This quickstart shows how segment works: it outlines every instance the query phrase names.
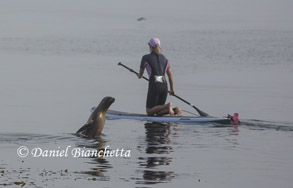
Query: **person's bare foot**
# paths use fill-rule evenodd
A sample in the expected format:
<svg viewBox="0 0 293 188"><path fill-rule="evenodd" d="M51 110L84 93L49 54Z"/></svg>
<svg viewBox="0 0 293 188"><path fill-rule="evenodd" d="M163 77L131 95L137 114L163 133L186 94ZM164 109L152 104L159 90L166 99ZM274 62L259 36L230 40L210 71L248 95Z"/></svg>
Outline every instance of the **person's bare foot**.
<svg viewBox="0 0 293 188"><path fill-rule="evenodd" d="M180 108L178 106L177 108L176 106L175 111L177 115L178 116L182 116L183 114Z"/></svg>
<svg viewBox="0 0 293 188"><path fill-rule="evenodd" d="M174 116L175 113L174 112L172 107L172 103L168 103L169 112L170 116Z"/></svg>

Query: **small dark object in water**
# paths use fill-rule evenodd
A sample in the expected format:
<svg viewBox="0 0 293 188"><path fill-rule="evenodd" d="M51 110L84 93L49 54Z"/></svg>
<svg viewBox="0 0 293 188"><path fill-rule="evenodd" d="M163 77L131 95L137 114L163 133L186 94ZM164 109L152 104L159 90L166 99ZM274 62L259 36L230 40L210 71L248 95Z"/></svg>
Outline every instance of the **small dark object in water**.
<svg viewBox="0 0 293 188"><path fill-rule="evenodd" d="M15 185L21 185L22 188L26 183L22 181L18 182L14 182Z"/></svg>
<svg viewBox="0 0 293 188"><path fill-rule="evenodd" d="M141 17L136 20L138 21L142 21L147 19L145 17Z"/></svg>

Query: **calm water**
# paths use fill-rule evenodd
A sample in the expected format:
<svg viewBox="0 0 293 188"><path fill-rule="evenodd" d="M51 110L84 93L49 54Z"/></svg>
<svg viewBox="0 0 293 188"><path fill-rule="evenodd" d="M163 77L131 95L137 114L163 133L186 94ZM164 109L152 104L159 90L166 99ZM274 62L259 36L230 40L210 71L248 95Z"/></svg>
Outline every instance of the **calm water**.
<svg viewBox="0 0 293 188"><path fill-rule="evenodd" d="M0 86L1 90L0 107L0 151L0 187L112 187L258 187L292 187L293 159L293 89L292 85L293 55L293 30L291 10L292 3L284 0L277 4L273 1L263 1L264 7L255 7L253 1L237 2L226 0L221 3L217 1L182 1L180 5L175 1L158 1L158 9L150 2L128 0L124 3L116 1L99 2L91 1L41 1L30 0L25 2L13 1L0 1ZM112 96L117 99L110 109L144 113L147 83L138 79L131 73L116 64L120 61L132 68L138 69L141 56L148 52L146 43L152 35L161 38L163 53L170 59L175 81L175 90L176 94L189 101L202 110L214 116L224 116L235 112L239 113L242 124L238 126L205 124L198 125L182 124L157 124L126 120L112 120L106 121L102 137L97 140L78 137L73 134L87 121L90 108L98 104L104 96ZM105 152L105 148L111 151L123 150L129 152L131 156L97 157L82 156L76 158L72 152L80 150L84 152L92 150ZM23 145L30 151L43 151L43 157L34 157L31 153L26 157L22 158L17 155L17 150ZM194 114L194 110L175 98L169 96L168 100ZM55 157L46 155L46 151L55 151ZM146 17L144 21L136 21L141 17ZM25 150L20 150L21 154L25 154Z"/></svg>

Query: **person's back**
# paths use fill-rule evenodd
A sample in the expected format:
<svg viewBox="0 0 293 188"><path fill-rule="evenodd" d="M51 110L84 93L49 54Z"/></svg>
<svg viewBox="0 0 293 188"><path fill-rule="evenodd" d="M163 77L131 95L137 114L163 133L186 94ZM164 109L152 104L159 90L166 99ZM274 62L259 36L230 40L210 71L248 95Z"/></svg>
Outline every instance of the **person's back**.
<svg viewBox="0 0 293 188"><path fill-rule="evenodd" d="M173 110L171 103L165 104L167 98L168 90L168 85L165 76L166 72L169 78L170 90L169 94L174 95L173 83L173 77L170 66L169 62L163 54L161 54L160 41L158 38L152 38L149 43L150 52L152 53L143 56L141 62L138 77L141 78L145 69L147 70L149 77L149 84L147 100L146 109L148 115L159 115L170 114L172 117L176 112L178 115L182 115L181 110L177 107Z"/></svg>

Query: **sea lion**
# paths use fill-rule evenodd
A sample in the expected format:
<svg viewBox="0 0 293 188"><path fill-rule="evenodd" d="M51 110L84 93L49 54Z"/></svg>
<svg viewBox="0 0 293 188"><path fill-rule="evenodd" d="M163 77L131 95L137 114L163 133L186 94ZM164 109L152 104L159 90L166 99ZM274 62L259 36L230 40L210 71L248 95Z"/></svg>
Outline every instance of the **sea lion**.
<svg viewBox="0 0 293 188"><path fill-rule="evenodd" d="M105 115L107 111L111 105L115 100L113 97L111 97L107 96L109 97L104 97L103 99L98 106L92 113L89 118L86 124L77 131L76 134L88 137L89 138L96 138L100 136L102 131L104 127L105 119Z"/></svg>

